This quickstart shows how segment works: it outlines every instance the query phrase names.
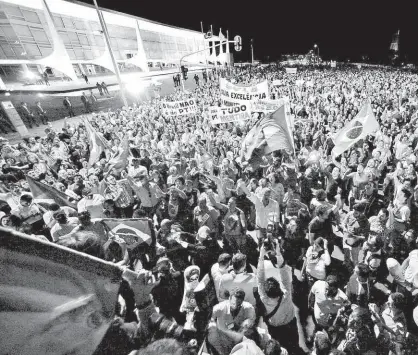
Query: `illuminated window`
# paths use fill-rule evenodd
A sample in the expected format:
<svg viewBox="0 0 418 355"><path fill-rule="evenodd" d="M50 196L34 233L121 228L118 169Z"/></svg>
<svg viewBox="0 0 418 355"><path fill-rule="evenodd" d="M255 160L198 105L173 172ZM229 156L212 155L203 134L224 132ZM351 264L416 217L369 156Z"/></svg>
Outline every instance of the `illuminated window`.
<svg viewBox="0 0 418 355"><path fill-rule="evenodd" d="M28 26L13 24L13 28L15 33L19 36L29 37L33 37L31 32Z"/></svg>
<svg viewBox="0 0 418 355"><path fill-rule="evenodd" d="M85 30L86 28L86 27L83 21L74 20L76 21L74 21L75 27L76 29L81 30Z"/></svg>
<svg viewBox="0 0 418 355"><path fill-rule="evenodd" d="M43 29L39 29L31 28L31 32L32 32L34 39L35 37L36 42L43 43L49 43L49 40L44 30Z"/></svg>
<svg viewBox="0 0 418 355"><path fill-rule="evenodd" d="M11 46L7 44L2 44L1 47L7 58L15 58L16 56L16 55Z"/></svg>
<svg viewBox="0 0 418 355"><path fill-rule="evenodd" d="M42 57L45 57L51 54L53 50L53 48L51 47L43 46L39 46L39 48L42 54Z"/></svg>
<svg viewBox="0 0 418 355"><path fill-rule="evenodd" d="M6 37L10 40L17 40L18 38L12 27L13 26L7 25L2 25L1 28L3 31Z"/></svg>
<svg viewBox="0 0 418 355"><path fill-rule="evenodd" d="M71 19L64 17L62 18L64 25L64 27L67 28L73 28L71 29L75 28L75 27Z"/></svg>
<svg viewBox="0 0 418 355"><path fill-rule="evenodd" d="M5 5L7 4L2 3L2 7L5 11L9 18L21 20L24 20L24 17L19 7L10 5Z"/></svg>
<svg viewBox="0 0 418 355"><path fill-rule="evenodd" d="M37 45L35 44L24 44L24 48L27 54L27 56L32 57L41 57L41 53Z"/></svg>
<svg viewBox="0 0 418 355"><path fill-rule="evenodd" d="M54 15L53 18L54 23L56 27L60 28L64 28L64 24L62 18L60 16Z"/></svg>
<svg viewBox="0 0 418 355"><path fill-rule="evenodd" d="M37 13L33 11L23 10L22 8L22 13L26 21L32 23L36 23L40 24L41 22L39 17Z"/></svg>
<svg viewBox="0 0 418 355"><path fill-rule="evenodd" d="M83 34L78 34L79 42L83 45L89 45L89 42L87 36Z"/></svg>

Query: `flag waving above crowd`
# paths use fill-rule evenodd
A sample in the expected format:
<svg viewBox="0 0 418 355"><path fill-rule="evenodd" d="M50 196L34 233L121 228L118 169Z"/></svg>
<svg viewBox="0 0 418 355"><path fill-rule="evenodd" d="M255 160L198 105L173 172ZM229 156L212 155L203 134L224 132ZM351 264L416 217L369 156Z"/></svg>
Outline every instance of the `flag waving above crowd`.
<svg viewBox="0 0 418 355"><path fill-rule="evenodd" d="M334 156L338 156L350 148L360 140L366 138L366 136L371 134L374 135L379 129L379 125L373 112L370 102L366 101L361 108L359 112L354 119L345 126L335 135L334 140L335 147L333 148L332 153Z"/></svg>
<svg viewBox="0 0 418 355"><path fill-rule="evenodd" d="M286 110L284 102L276 111L260 119L250 130L243 141L241 155L244 161L250 162L256 158L270 153L277 150L283 149L293 153L294 149L294 144L291 131L286 116Z"/></svg>
<svg viewBox="0 0 418 355"><path fill-rule="evenodd" d="M69 196L53 187L37 181L28 175L26 178L31 192L35 202L40 203L49 204L53 203L57 203L63 206L73 207L74 209L75 204L69 201L70 196Z"/></svg>

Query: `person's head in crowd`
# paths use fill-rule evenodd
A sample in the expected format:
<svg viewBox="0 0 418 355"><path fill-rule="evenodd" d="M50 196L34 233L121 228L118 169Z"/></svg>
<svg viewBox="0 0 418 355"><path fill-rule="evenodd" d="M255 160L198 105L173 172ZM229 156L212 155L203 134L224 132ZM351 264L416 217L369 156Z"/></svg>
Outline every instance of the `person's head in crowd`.
<svg viewBox="0 0 418 355"><path fill-rule="evenodd" d="M378 213L378 218L381 223L385 223L387 221L389 214L388 210L385 208L381 208Z"/></svg>
<svg viewBox="0 0 418 355"><path fill-rule="evenodd" d="M296 233L297 229L298 226L297 221L295 218L291 218L288 223L287 225L287 229L291 234Z"/></svg>
<svg viewBox="0 0 418 355"><path fill-rule="evenodd" d="M190 355L188 351L186 346L182 343L181 343L174 339L169 339L165 338L167 339L162 339L151 342L148 346L136 352L134 355Z"/></svg>
<svg viewBox="0 0 418 355"><path fill-rule="evenodd" d="M19 229L22 225L22 219L19 217L13 214L9 215L11 216L3 216L2 221L3 224L4 222L6 226L15 230L19 230Z"/></svg>
<svg viewBox="0 0 418 355"><path fill-rule="evenodd" d="M179 190L183 190L185 183L185 178L181 175L179 175L175 180L175 184L176 188L181 189Z"/></svg>
<svg viewBox="0 0 418 355"><path fill-rule="evenodd" d="M234 255L232 259L232 266L235 273L236 274L242 273L245 271L246 267L247 257L246 255L241 253L238 253Z"/></svg>
<svg viewBox="0 0 418 355"><path fill-rule="evenodd" d="M68 220L67 215L66 216L65 212L59 210L53 213L53 218L60 224L66 224Z"/></svg>
<svg viewBox="0 0 418 355"><path fill-rule="evenodd" d="M206 241L210 236L210 228L206 226L201 226L203 227L200 227L197 233L197 234L196 238L198 242L202 243Z"/></svg>
<svg viewBox="0 0 418 355"><path fill-rule="evenodd" d="M334 180L339 178L340 176L340 168L336 167L334 167L331 174L332 174L332 176Z"/></svg>
<svg viewBox="0 0 418 355"><path fill-rule="evenodd" d="M271 189L266 187L267 188L263 188L261 192L262 200L262 201L265 207L266 206L269 204L271 195Z"/></svg>
<svg viewBox="0 0 418 355"><path fill-rule="evenodd" d="M231 290L229 298L230 307L231 311L238 312L241 307L244 301L245 297L245 291L240 288L236 288L232 290Z"/></svg>
<svg viewBox="0 0 418 355"><path fill-rule="evenodd" d="M316 197L317 201L322 202L326 201L326 192L322 189L318 189L316 193Z"/></svg>
<svg viewBox="0 0 418 355"><path fill-rule="evenodd" d="M321 331L317 331L315 334L314 341L314 350L316 355L329 355L331 348L332 347L331 342L326 332Z"/></svg>
<svg viewBox="0 0 418 355"><path fill-rule="evenodd" d="M278 341L274 339L270 339L267 343L264 350L264 354L267 355L282 355L283 353L281 345Z"/></svg>
<svg viewBox="0 0 418 355"><path fill-rule="evenodd" d="M408 200L409 200L412 195L412 193L408 190L406 188L402 188L400 192L398 193L397 197L397 201L401 204L406 204Z"/></svg>
<svg viewBox="0 0 418 355"><path fill-rule="evenodd" d="M222 253L218 258L219 269L223 271L227 271L231 264L232 259L231 255L227 253Z"/></svg>
<svg viewBox="0 0 418 355"><path fill-rule="evenodd" d="M360 217L363 214L364 210L364 205L360 203L353 205L353 216L356 218Z"/></svg>
<svg viewBox="0 0 418 355"><path fill-rule="evenodd" d="M338 281L336 276L334 275L328 275L326 279L326 293L327 297L334 297L337 295L338 291Z"/></svg>
<svg viewBox="0 0 418 355"><path fill-rule="evenodd" d="M405 301L405 297L402 293L398 292L394 292L389 295L387 303L390 308L395 311L402 311L404 308L406 304Z"/></svg>
<svg viewBox="0 0 418 355"><path fill-rule="evenodd" d="M358 280L360 283L364 283L368 282L370 273L370 270L367 264L361 263L360 263L356 265L354 271L356 275Z"/></svg>
<svg viewBox="0 0 418 355"><path fill-rule="evenodd" d="M98 185L99 183L99 179L97 175L93 173L92 173L88 175L88 181L94 186Z"/></svg>
<svg viewBox="0 0 418 355"><path fill-rule="evenodd" d="M357 173L359 174L363 174L364 172L364 165L360 163L357 165Z"/></svg>
<svg viewBox="0 0 418 355"><path fill-rule="evenodd" d="M31 195L27 194L23 194L20 198L20 205L24 207L28 207L32 205L33 199Z"/></svg>
<svg viewBox="0 0 418 355"><path fill-rule="evenodd" d="M116 207L115 201L111 199L107 199L103 201L103 206L104 210L108 211L109 212L114 212Z"/></svg>
<svg viewBox="0 0 418 355"><path fill-rule="evenodd" d="M200 196L198 202L198 206L202 211L206 211L207 209L207 201L205 196Z"/></svg>
<svg viewBox="0 0 418 355"><path fill-rule="evenodd" d="M318 219L318 220L323 221L324 221L327 219L328 219L330 212L330 208L326 205L320 205L316 207L315 212Z"/></svg>
<svg viewBox="0 0 418 355"><path fill-rule="evenodd" d="M106 182L110 185L116 185L116 181L117 182L115 177L111 174L110 174L106 176Z"/></svg>
<svg viewBox="0 0 418 355"><path fill-rule="evenodd" d="M89 211L84 211L79 213L78 212L78 217L79 221L82 226L89 226L91 223L91 215Z"/></svg>

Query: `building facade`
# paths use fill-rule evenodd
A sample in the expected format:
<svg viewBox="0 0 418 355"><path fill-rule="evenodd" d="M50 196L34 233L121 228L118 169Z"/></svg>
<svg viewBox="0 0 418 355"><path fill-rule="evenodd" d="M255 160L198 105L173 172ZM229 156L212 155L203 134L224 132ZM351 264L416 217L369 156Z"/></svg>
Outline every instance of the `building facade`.
<svg viewBox="0 0 418 355"><path fill-rule="evenodd" d="M4 83L16 81L36 81L46 74L51 78L58 77L73 79L83 74L92 75L114 71L96 8L75 1L55 0L0 0L0 76ZM201 32L174 27L158 23L141 18L101 8L110 38L112 51L121 71L145 71L179 65L180 58L193 52L204 50L200 53L191 56L186 59L186 64L204 64L208 61L217 61L223 64L230 58L229 52L215 57L205 50L208 46ZM68 62L65 68L63 62Z"/></svg>

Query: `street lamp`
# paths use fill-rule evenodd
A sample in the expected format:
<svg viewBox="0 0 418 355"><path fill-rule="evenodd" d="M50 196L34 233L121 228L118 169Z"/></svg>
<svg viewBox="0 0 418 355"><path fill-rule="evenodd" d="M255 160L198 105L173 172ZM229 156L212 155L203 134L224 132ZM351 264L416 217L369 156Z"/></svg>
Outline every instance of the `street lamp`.
<svg viewBox="0 0 418 355"><path fill-rule="evenodd" d="M319 48L317 44L314 44L314 48L317 49L317 60L319 63Z"/></svg>

